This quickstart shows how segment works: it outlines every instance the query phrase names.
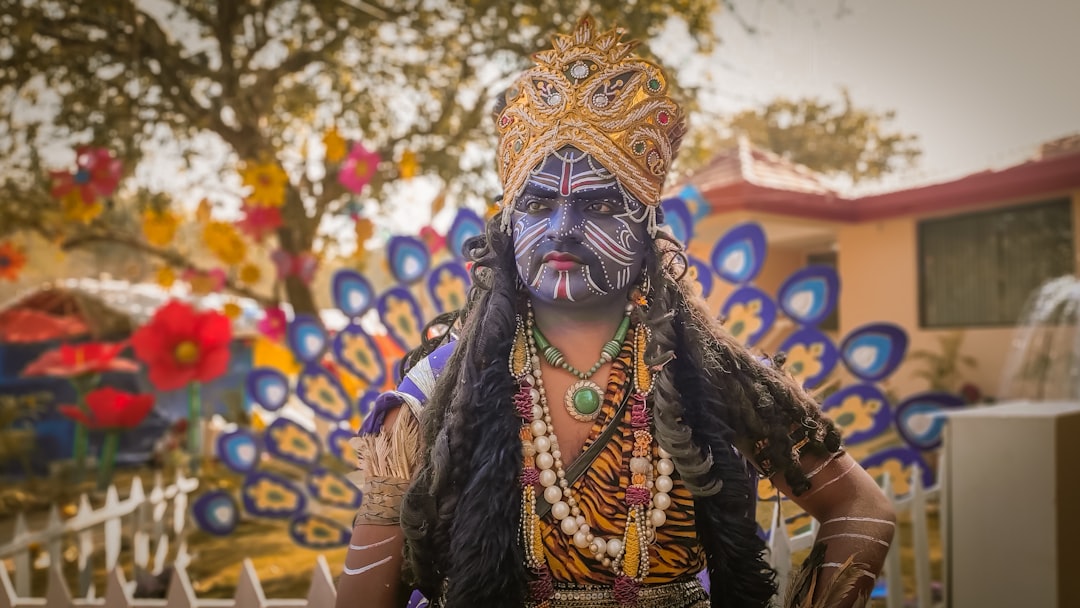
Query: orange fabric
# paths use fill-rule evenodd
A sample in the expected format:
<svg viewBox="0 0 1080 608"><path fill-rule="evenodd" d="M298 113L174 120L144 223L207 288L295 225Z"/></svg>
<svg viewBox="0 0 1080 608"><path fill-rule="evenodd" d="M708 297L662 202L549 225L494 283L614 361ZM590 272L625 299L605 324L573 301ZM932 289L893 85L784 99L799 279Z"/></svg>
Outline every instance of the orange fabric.
<svg viewBox="0 0 1080 608"><path fill-rule="evenodd" d="M596 536L607 539L616 538L622 540L626 525L627 507L624 501L626 488L630 483L629 459L633 456L634 436L630 421L631 412L628 406L621 419L614 422L619 429L588 469L571 487L587 522ZM677 475L673 475L674 486L670 494L672 505L666 510L667 522L657 529L657 540L649 548L650 568L644 584L664 584L695 575L705 567L704 551L697 537L692 495ZM550 571L555 581L583 585L612 585L615 578L613 570L593 558L589 549L579 549L573 543L572 538L563 533L550 511L541 521L541 531ZM630 359L629 342L619 358L614 362L601 411L583 448L587 450L614 415L629 388L627 369Z"/></svg>

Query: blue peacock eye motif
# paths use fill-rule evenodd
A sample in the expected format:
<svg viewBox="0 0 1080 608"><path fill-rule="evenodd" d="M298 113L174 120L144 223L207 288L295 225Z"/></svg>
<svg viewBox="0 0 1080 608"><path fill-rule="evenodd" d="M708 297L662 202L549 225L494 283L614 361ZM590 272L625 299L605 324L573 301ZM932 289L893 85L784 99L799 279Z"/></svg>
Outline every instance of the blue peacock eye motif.
<svg viewBox="0 0 1080 608"><path fill-rule="evenodd" d="M297 315L287 328L287 342L295 357L303 363L311 363L320 359L328 347L329 341L326 331L322 324L316 317L309 315Z"/></svg>
<svg viewBox="0 0 1080 608"><path fill-rule="evenodd" d="M370 385L379 386L385 381L386 367L381 353L373 340L361 326L355 323L351 323L334 336L332 349L335 356L335 360L351 373Z"/></svg>
<svg viewBox="0 0 1080 608"><path fill-rule="evenodd" d="M216 444L218 457L225 466L238 473L245 474L254 470L258 464L261 451L258 440L254 433L249 430L243 428L221 434L217 439Z"/></svg>
<svg viewBox="0 0 1080 608"><path fill-rule="evenodd" d="M317 464L321 455L322 447L317 436L297 423L286 418L278 418L264 431L264 444L267 452L271 455L296 465L307 468Z"/></svg>
<svg viewBox="0 0 1080 608"><path fill-rule="evenodd" d="M323 516L312 514L304 514L293 518L289 525L289 533L294 542L301 546L313 549L329 549L343 547L348 544L351 536L351 530L335 520Z"/></svg>
<svg viewBox="0 0 1080 608"><path fill-rule="evenodd" d="M311 408L316 415L331 421L345 421L352 415L352 404L348 394L334 375L321 366L314 364L308 364L303 370L297 380L296 393L299 399Z"/></svg>
<svg viewBox="0 0 1080 608"><path fill-rule="evenodd" d="M913 395L905 399L896 407L895 418L897 429L902 438L912 447L919 450L931 450L941 446L946 420L942 414L948 410L964 407L966 402L959 396L951 393L931 391Z"/></svg>
<svg viewBox="0 0 1080 608"><path fill-rule="evenodd" d="M203 494L192 503L191 512L198 527L207 533L218 536L226 536L232 533L235 529L239 520L238 507L235 500L230 493L224 490L213 490Z"/></svg>
<svg viewBox="0 0 1080 608"><path fill-rule="evenodd" d="M739 285L750 282L759 274L764 263L766 251L766 240L764 231L759 224L753 222L736 225L720 238L714 247L710 259L713 270L725 281Z"/></svg>
<svg viewBox="0 0 1080 608"><path fill-rule="evenodd" d="M832 313L838 303L839 291L839 280L836 269L828 266L814 265L802 269L792 274L782 285L778 293L778 304L784 313L802 326L816 326Z"/></svg>
<svg viewBox="0 0 1080 608"><path fill-rule="evenodd" d="M347 317L356 318L364 315L374 303L375 299L374 289L368 279L354 270L348 269L343 269L336 272L332 280L332 292L334 303Z"/></svg>
<svg viewBox="0 0 1080 608"><path fill-rule="evenodd" d="M403 287L396 287L388 290L380 296L377 305L381 321L386 328L390 336L403 350L408 351L420 344L421 340L421 331L424 325L419 305L411 293Z"/></svg>
<svg viewBox="0 0 1080 608"><path fill-rule="evenodd" d="M772 329L777 316L777 307L773 300L767 293L756 287L747 285L739 288L729 296L721 308L721 317L725 319L725 327L738 341L747 346L753 346Z"/></svg>
<svg viewBox="0 0 1080 608"><path fill-rule="evenodd" d="M417 238L404 236L396 236L389 240L387 258L391 272L397 282L410 285L422 279L430 267L431 257L426 244Z"/></svg>
<svg viewBox="0 0 1080 608"><path fill-rule="evenodd" d="M838 350L827 335L814 328L804 328L795 332L784 341L778 349L786 355L785 369L806 388L811 388L817 385L828 376L838 361Z"/></svg>
<svg viewBox="0 0 1080 608"><path fill-rule="evenodd" d="M461 309L465 305L468 291L471 281L469 273L461 263L454 261L448 261L435 268L430 274L427 281L428 295L439 313Z"/></svg>
<svg viewBox="0 0 1080 608"><path fill-rule="evenodd" d="M288 379L279 370L263 367L252 369L246 376L246 386L248 394L253 401L267 411L277 411L288 401L290 390Z"/></svg>
<svg viewBox="0 0 1080 608"><path fill-rule="evenodd" d="M285 477L267 472L255 472L248 475L241 490L242 498L245 511L255 516L277 519L286 519L303 512L308 501L301 490Z"/></svg>
<svg viewBox="0 0 1080 608"><path fill-rule="evenodd" d="M308 491L313 498L324 504L337 508L355 510L361 505L362 494L356 485L343 476L322 468L311 471L306 483Z"/></svg>
<svg viewBox="0 0 1080 608"><path fill-rule="evenodd" d="M877 382L892 374L903 360L906 353L908 342L907 334L897 325L886 323L875 323L862 326L851 331L842 341L840 349L843 362L850 372L864 381Z"/></svg>
<svg viewBox="0 0 1080 608"><path fill-rule="evenodd" d="M892 421L892 412L887 398L879 388L872 384L857 384L845 387L826 398L822 405L822 410L838 427L847 445L854 445L865 442L879 436L890 428Z"/></svg>
<svg viewBox="0 0 1080 608"><path fill-rule="evenodd" d="M662 200L661 205L664 221L664 225L670 229L673 236L682 244L688 244L693 237L694 231L694 219L685 200L678 196Z"/></svg>
<svg viewBox="0 0 1080 608"><path fill-rule="evenodd" d="M465 258L462 252L465 242L469 239L484 233L484 220L471 209L461 208L458 212L446 235L447 247L452 255L457 259L463 261Z"/></svg>

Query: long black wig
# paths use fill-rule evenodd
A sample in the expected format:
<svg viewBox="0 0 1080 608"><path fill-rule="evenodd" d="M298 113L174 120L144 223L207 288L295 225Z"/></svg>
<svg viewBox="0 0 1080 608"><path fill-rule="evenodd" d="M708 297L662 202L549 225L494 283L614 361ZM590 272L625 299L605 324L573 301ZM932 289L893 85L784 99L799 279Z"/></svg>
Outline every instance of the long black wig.
<svg viewBox="0 0 1080 608"><path fill-rule="evenodd" d="M682 280L686 258L680 254L681 246L661 231L652 242L642 271L651 287L647 306L633 313L652 328L651 361L668 362L657 375L653 409L656 441L671 454L679 475L694 495L697 530L707 558L712 606L728 608L767 606L776 589L774 574L764 559L765 544L757 533L754 511L755 488L742 452L757 446L758 458L767 458L798 493L810 486L798 463L800 451L793 449L792 428L812 429L802 453L833 453L840 449L840 436L831 422L821 416L814 402L789 375L754 356L732 338ZM473 284L467 305L457 320L459 341L437 382L421 420L425 451L417 474L402 503L401 522L406 539L406 559L411 582L443 608L520 608L528 599L529 579L519 538L521 450L520 421L510 399L517 388L507 366L518 314L525 295L517 274L511 238L500 230L498 216L488 222L485 234L466 242L465 256L473 262ZM413 364L435 345L430 342L407 357Z"/></svg>

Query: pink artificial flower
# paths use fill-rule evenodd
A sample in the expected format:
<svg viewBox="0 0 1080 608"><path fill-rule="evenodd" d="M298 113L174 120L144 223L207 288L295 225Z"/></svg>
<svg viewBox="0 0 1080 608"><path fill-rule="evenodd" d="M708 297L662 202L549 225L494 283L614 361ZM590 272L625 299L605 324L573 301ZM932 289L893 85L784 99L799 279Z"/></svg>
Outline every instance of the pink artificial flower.
<svg viewBox="0 0 1080 608"><path fill-rule="evenodd" d="M279 307L273 307L264 309L264 317L257 324L257 330L266 337L274 341L279 341L284 337L287 326L287 320L285 312Z"/></svg>
<svg viewBox="0 0 1080 608"><path fill-rule="evenodd" d="M381 160L377 153L369 150L358 142L352 148L340 168L338 174L338 180L345 188L354 193L360 193L373 177Z"/></svg>

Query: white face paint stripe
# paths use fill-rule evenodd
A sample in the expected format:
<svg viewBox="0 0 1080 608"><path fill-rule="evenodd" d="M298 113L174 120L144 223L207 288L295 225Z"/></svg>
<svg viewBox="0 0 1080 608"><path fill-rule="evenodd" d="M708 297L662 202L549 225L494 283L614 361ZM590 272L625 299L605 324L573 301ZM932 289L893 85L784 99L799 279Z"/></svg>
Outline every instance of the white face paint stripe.
<svg viewBox="0 0 1080 608"><path fill-rule="evenodd" d="M597 248L607 257L618 264L626 266L633 263L633 254L628 250L624 249L608 235L599 229L591 223L587 223L584 230L586 240Z"/></svg>
<svg viewBox="0 0 1080 608"><path fill-rule="evenodd" d="M388 557L373 563L355 569L344 566L344 574L352 576L362 574L379 566L390 562L393 558L393 556L388 556Z"/></svg>
<svg viewBox="0 0 1080 608"><path fill-rule="evenodd" d="M524 231L517 237L518 242L515 248L515 257L520 257L533 248L542 237L550 221L545 219L541 221Z"/></svg>
<svg viewBox="0 0 1080 608"><path fill-rule="evenodd" d="M608 292L599 287L594 280L591 275L591 271L588 266L583 267L583 272L586 280L590 287L596 291L600 295L607 295Z"/></svg>
<svg viewBox="0 0 1080 608"><path fill-rule="evenodd" d="M395 537L389 537L385 539L368 545L359 545L351 544L347 547L351 550L361 551L381 546L389 543L393 541Z"/></svg>
<svg viewBox="0 0 1080 608"><path fill-rule="evenodd" d="M546 265L541 265L538 270L533 280L530 284L531 288L538 288L540 285L544 274L546 270Z"/></svg>

